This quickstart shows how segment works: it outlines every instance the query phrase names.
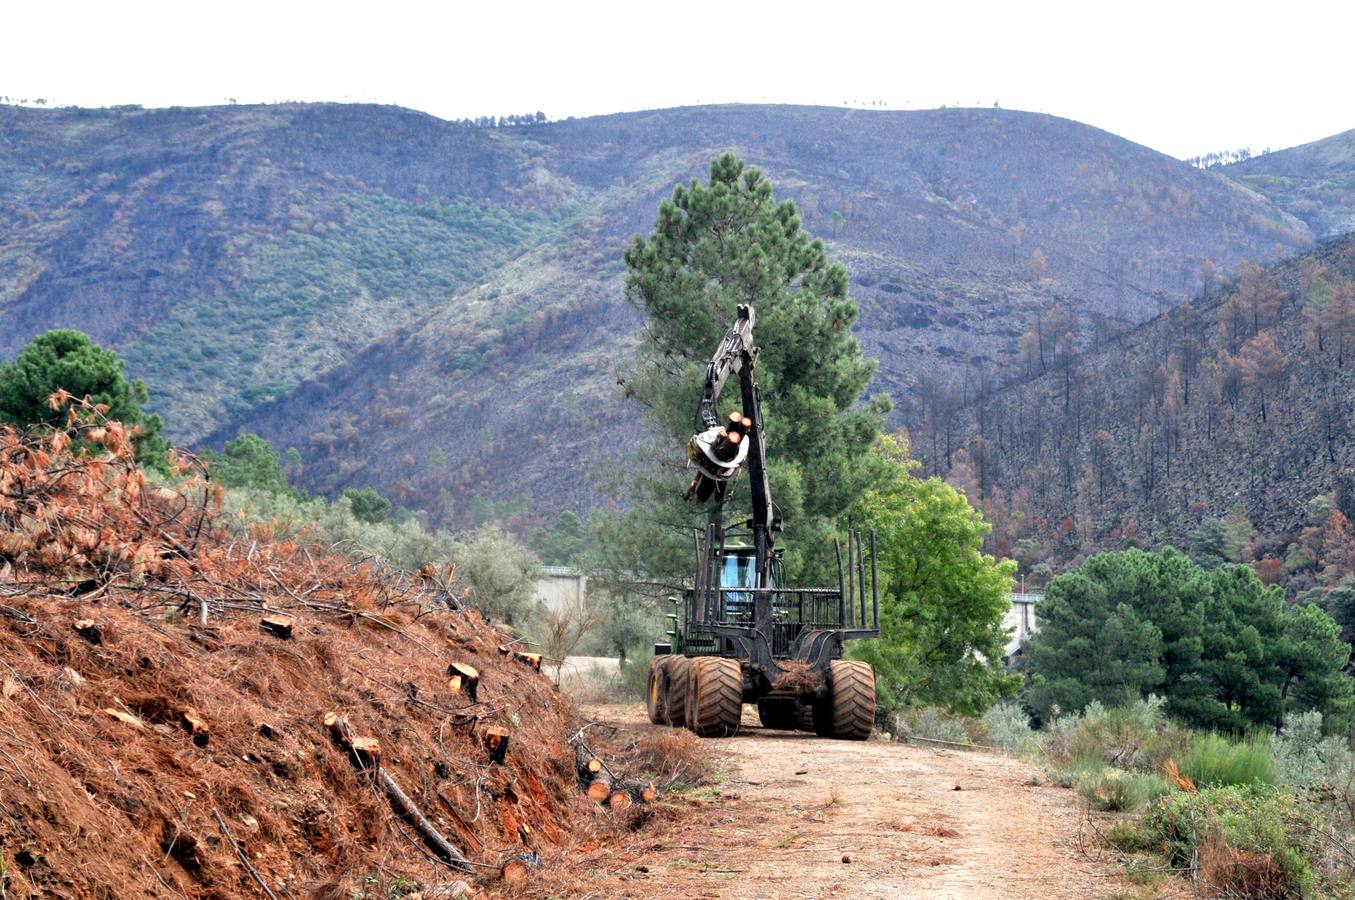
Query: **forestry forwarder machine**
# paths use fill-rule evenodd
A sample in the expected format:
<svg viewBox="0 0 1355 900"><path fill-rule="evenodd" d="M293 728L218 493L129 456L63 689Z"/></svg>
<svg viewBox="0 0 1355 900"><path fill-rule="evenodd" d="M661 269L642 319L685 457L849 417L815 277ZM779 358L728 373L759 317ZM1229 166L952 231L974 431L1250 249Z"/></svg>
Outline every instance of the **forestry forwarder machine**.
<svg viewBox="0 0 1355 900"><path fill-rule="evenodd" d="M845 640L878 636L879 614L874 535L848 534L845 570L841 544L836 545L838 580L836 588L793 588L782 584L782 551L773 545L783 523L774 513L767 474L759 389L754 372L758 349L753 343L754 309L741 304L735 321L710 362L697 419L698 431L687 444L689 467L696 470L685 497L700 503L712 501L705 530L692 529L696 558L692 587L671 600L682 612L670 614L669 642L656 645L648 676L647 705L650 722L688 728L702 736L730 736L738 732L744 703L755 703L763 727L812 731L822 736L860 740L869 737L875 718L874 672L867 663L840 659ZM751 489L751 515L744 534L752 544L729 540L721 514L730 483L746 461ZM724 428L716 415L716 403L729 374L740 377L742 412L732 412Z"/></svg>

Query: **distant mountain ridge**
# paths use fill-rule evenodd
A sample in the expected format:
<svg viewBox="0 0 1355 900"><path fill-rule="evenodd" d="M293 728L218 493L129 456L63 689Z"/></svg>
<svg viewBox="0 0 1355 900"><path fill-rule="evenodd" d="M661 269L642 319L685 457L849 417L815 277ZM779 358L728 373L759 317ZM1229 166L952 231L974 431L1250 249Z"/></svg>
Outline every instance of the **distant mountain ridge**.
<svg viewBox="0 0 1355 900"><path fill-rule="evenodd" d="M1348 525L1324 518L1333 507L1355 520L1355 235L1345 235L1267 270L1254 270L1233 283L1165 313L1093 351L1057 358L1044 374L1004 387L955 410L948 443L914 434L928 467L960 484L994 522L996 549L1032 564L1042 561L1072 564L1094 551L1119 548L1127 539L1149 546L1189 547L1193 534L1210 520L1235 519L1240 541L1252 540L1241 561L1267 561L1267 576L1298 591L1320 581L1329 586L1349 576L1348 559L1336 573L1320 571L1350 539Z"/></svg>
<svg viewBox="0 0 1355 900"><path fill-rule="evenodd" d="M295 105L165 110L34 110L0 106L0 358L49 327L76 326L121 351L178 440L221 442L243 427L300 452L303 484L318 491L373 485L443 521L465 523L489 505L535 518L596 503L596 463L630 444L638 411L619 406L614 384L639 324L620 299L622 246L651 225L658 203L676 182L705 175L712 156L731 149L762 169L852 272L862 342L882 362L876 388L894 394L906 418L919 375L1006 364L1033 317L1060 303L1087 334L1136 323L1193 295L1210 263L1221 271L1297 250L1313 240L1310 227L1258 192L1093 128L1051 116L996 110L875 111L759 106L685 108L500 128L469 128L391 106Z"/></svg>
<svg viewBox="0 0 1355 900"><path fill-rule="evenodd" d="M1332 238L1355 230L1355 129L1301 146L1269 153L1222 167L1223 173L1271 199L1307 224L1319 238Z"/></svg>

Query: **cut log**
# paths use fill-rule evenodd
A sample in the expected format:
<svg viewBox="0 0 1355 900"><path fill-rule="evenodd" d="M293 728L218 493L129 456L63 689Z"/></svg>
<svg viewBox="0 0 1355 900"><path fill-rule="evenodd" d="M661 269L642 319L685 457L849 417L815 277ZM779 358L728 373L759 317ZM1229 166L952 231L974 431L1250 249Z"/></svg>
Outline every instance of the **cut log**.
<svg viewBox="0 0 1355 900"><path fill-rule="evenodd" d="M580 786L587 786L594 778L595 773L601 769L601 763L581 741L575 744L576 760L576 771Z"/></svg>
<svg viewBox="0 0 1355 900"><path fill-rule="evenodd" d="M380 770L377 775L393 808L402 819L418 831L426 846L451 867L467 872L472 871L472 865L466 857L443 837L411 799L401 789L387 771ZM353 738L346 722L335 713L327 713L324 718L325 725L339 742L353 748L349 759L357 758L355 743L369 740L375 743L374 739Z"/></svg>
<svg viewBox="0 0 1355 900"><path fill-rule="evenodd" d="M511 886L519 886L527 880L529 873L528 867L522 860L514 858L505 865L502 871L502 876L505 883Z"/></svg>
<svg viewBox="0 0 1355 900"><path fill-rule="evenodd" d="M472 866L468 859L445 839L386 771L382 770L379 775L388 798L399 816L419 832L426 846L448 865L464 871L472 871Z"/></svg>
<svg viewBox="0 0 1355 900"><path fill-rule="evenodd" d="M269 615L260 619L260 628L282 639L290 639L293 635L294 618L283 615Z"/></svg>
<svg viewBox="0 0 1355 900"><path fill-rule="evenodd" d="M634 779L622 779L614 783L613 792L623 793L634 803L643 803L652 802L657 796L657 791L652 782L645 782Z"/></svg>
<svg viewBox="0 0 1355 900"><path fill-rule="evenodd" d="M77 633L91 644L98 645L102 643L102 629L93 619L82 619L74 622L73 627Z"/></svg>
<svg viewBox="0 0 1355 900"><path fill-rule="evenodd" d="M537 671L541 670L543 656L541 654L525 653L516 650L513 655L516 660L525 664Z"/></svg>
<svg viewBox="0 0 1355 900"><path fill-rule="evenodd" d="M613 811L622 811L632 806L633 802L629 794L623 791L616 791L611 794L607 802Z"/></svg>
<svg viewBox="0 0 1355 900"><path fill-rule="evenodd" d="M193 743L199 747L207 746L210 734L210 729L207 723L193 707L186 707L180 711L180 720L184 730L188 732Z"/></svg>
<svg viewBox="0 0 1355 900"><path fill-rule="evenodd" d="M447 668L450 677L449 688L452 694L464 694L473 703L478 702L477 697L480 678L478 670L466 663L454 662Z"/></svg>
<svg viewBox="0 0 1355 900"><path fill-rule="evenodd" d="M491 763L500 764L504 762L509 743L509 732L503 728L492 727L486 729L482 734L482 743L486 750Z"/></svg>
<svg viewBox="0 0 1355 900"><path fill-rule="evenodd" d="M610 779L605 774L600 776L589 785L586 792L589 798L598 803L607 802L612 792Z"/></svg>

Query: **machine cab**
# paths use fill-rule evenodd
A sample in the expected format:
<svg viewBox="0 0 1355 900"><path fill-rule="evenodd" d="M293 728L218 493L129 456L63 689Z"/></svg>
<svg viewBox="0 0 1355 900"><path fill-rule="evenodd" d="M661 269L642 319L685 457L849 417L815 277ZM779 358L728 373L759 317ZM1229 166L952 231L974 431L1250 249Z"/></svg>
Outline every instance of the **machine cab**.
<svg viewBox="0 0 1355 900"><path fill-rule="evenodd" d="M728 621L752 621L754 596L751 589L757 588L756 549L742 544L727 544L716 551L718 559L719 584L724 605L724 619ZM767 587L775 589L780 581L781 553L778 549L773 551ZM740 587L751 590L739 591Z"/></svg>

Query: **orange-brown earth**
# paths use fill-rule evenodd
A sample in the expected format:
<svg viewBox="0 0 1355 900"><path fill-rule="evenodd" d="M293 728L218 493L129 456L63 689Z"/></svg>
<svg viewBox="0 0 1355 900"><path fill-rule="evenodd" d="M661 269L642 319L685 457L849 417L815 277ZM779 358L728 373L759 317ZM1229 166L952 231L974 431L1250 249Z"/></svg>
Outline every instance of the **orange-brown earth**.
<svg viewBox="0 0 1355 900"><path fill-rule="evenodd" d="M1035 781L1036 769L1013 758L988 753L929 748L879 741L841 742L801 733L762 729L747 706L742 732L734 738L702 740L704 747L717 757L725 775L717 786L670 802L689 807L663 831L596 851L576 868L578 893L598 897L773 898L1038 898L1045 900L1123 896L1134 888L1121 880L1119 868L1099 851L1073 792ZM604 721L635 722L643 718L642 708L590 707L589 714Z"/></svg>

